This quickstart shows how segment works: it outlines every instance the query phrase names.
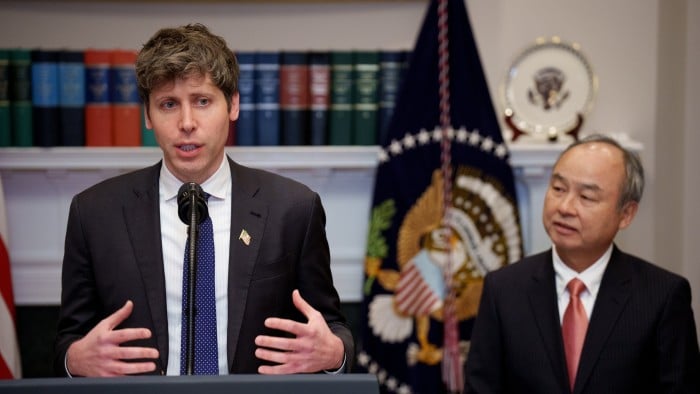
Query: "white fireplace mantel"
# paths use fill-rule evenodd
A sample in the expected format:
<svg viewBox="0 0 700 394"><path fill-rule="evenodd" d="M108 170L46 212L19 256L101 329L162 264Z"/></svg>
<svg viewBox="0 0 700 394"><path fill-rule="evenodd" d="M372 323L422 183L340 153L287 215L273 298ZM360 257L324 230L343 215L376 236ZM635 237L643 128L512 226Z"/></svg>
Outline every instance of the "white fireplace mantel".
<svg viewBox="0 0 700 394"><path fill-rule="evenodd" d="M60 275L66 224L70 199L79 191L106 178L153 164L162 157L159 148L4 148L0 149L0 173L4 190L9 232L9 246L16 305L58 305L60 296ZM331 252L334 281L343 302L361 302L361 294L366 236L378 151L377 147L325 147L227 147L227 153L241 164L273 171L301 181L320 194L327 214L327 231ZM552 165L566 144L510 144L511 162L514 169L526 254L549 247L547 236L541 228L541 205ZM632 150L641 150L641 145L634 142L625 142Z"/></svg>

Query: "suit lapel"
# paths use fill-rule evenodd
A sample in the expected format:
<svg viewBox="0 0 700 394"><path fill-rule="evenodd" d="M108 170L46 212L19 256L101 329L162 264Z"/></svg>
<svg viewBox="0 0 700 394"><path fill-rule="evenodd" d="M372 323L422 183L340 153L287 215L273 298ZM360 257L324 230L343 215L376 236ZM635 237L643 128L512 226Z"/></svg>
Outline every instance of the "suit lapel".
<svg viewBox="0 0 700 394"><path fill-rule="evenodd" d="M539 330L541 340L548 356L557 381L564 390L568 390L568 383L566 367L558 308L554 272L551 251L543 253L543 259L538 260L540 264L533 273L528 291L531 309L537 326Z"/></svg>
<svg viewBox="0 0 700 394"><path fill-rule="evenodd" d="M256 178L251 177L248 170L229 159L232 179L232 198L228 290L228 301L229 309L227 335L227 352L229 369L233 366L233 359L238 345L237 340L241 331L242 323L249 287L268 215L268 205L255 197L260 187Z"/></svg>
<svg viewBox="0 0 700 394"><path fill-rule="evenodd" d="M151 168L133 187L133 198L125 202L123 209L125 220L138 266L141 272L142 282L146 284L145 291L152 320L153 335L156 340L163 369L167 368L168 350L168 328L165 294L165 282L160 231L158 182L160 163Z"/></svg>
<svg viewBox="0 0 700 394"><path fill-rule="evenodd" d="M582 352L576 381L575 392L579 391L583 388L582 384L587 380L596 364L601 352L629 298L632 286L632 273L625 254L615 246L602 280L592 313Z"/></svg>

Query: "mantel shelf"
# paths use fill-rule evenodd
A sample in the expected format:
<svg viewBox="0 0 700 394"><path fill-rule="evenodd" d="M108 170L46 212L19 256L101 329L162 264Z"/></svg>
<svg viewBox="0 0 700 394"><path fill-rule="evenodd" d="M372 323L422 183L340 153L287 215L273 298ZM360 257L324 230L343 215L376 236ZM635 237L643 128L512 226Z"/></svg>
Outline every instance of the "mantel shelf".
<svg viewBox="0 0 700 394"><path fill-rule="evenodd" d="M63 147L41 148L0 148L0 171L23 170L76 170L113 169L130 170L150 165L161 158L160 148L154 147ZM266 169L370 169L376 167L379 147L375 146L271 146L269 147L229 147L226 152L241 164ZM511 164L515 167L533 167L551 166L559 153L567 145L563 143L539 144L510 144ZM637 143L631 143L632 149L641 149Z"/></svg>

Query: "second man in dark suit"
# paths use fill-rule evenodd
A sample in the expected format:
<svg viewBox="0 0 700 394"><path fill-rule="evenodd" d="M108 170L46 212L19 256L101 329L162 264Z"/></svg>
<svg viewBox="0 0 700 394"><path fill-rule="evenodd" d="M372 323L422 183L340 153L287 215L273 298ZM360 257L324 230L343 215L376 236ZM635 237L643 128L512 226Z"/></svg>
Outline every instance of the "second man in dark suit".
<svg viewBox="0 0 700 394"><path fill-rule="evenodd" d="M686 279L621 251L614 243L615 235L631 223L637 211L644 186L644 174L639 158L608 137L594 135L574 143L565 150L555 164L544 202L543 224L554 245L551 250L524 259L487 275L473 332L466 367L466 391L473 393L588 393L592 394L653 393L700 393L700 359L689 284Z"/></svg>

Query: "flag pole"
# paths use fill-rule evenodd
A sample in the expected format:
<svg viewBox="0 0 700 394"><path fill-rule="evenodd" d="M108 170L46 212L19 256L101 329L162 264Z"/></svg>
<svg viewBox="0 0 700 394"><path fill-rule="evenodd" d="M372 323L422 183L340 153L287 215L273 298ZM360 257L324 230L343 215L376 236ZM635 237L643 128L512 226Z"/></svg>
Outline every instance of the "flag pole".
<svg viewBox="0 0 700 394"><path fill-rule="evenodd" d="M438 62L440 113L440 122L442 134L441 143L441 170L443 181L443 206L442 225L447 231L448 237L448 255L446 268L443 273L447 290L443 310L444 343L443 348L442 377L447 390L452 393L461 393L463 389L463 374L459 350L459 337L458 322L455 303L456 299L455 288L453 284L452 250L454 241L449 222L449 210L452 205L452 182L451 137L453 133L450 114L450 88L448 8L448 0L439 0L437 12L438 18Z"/></svg>

